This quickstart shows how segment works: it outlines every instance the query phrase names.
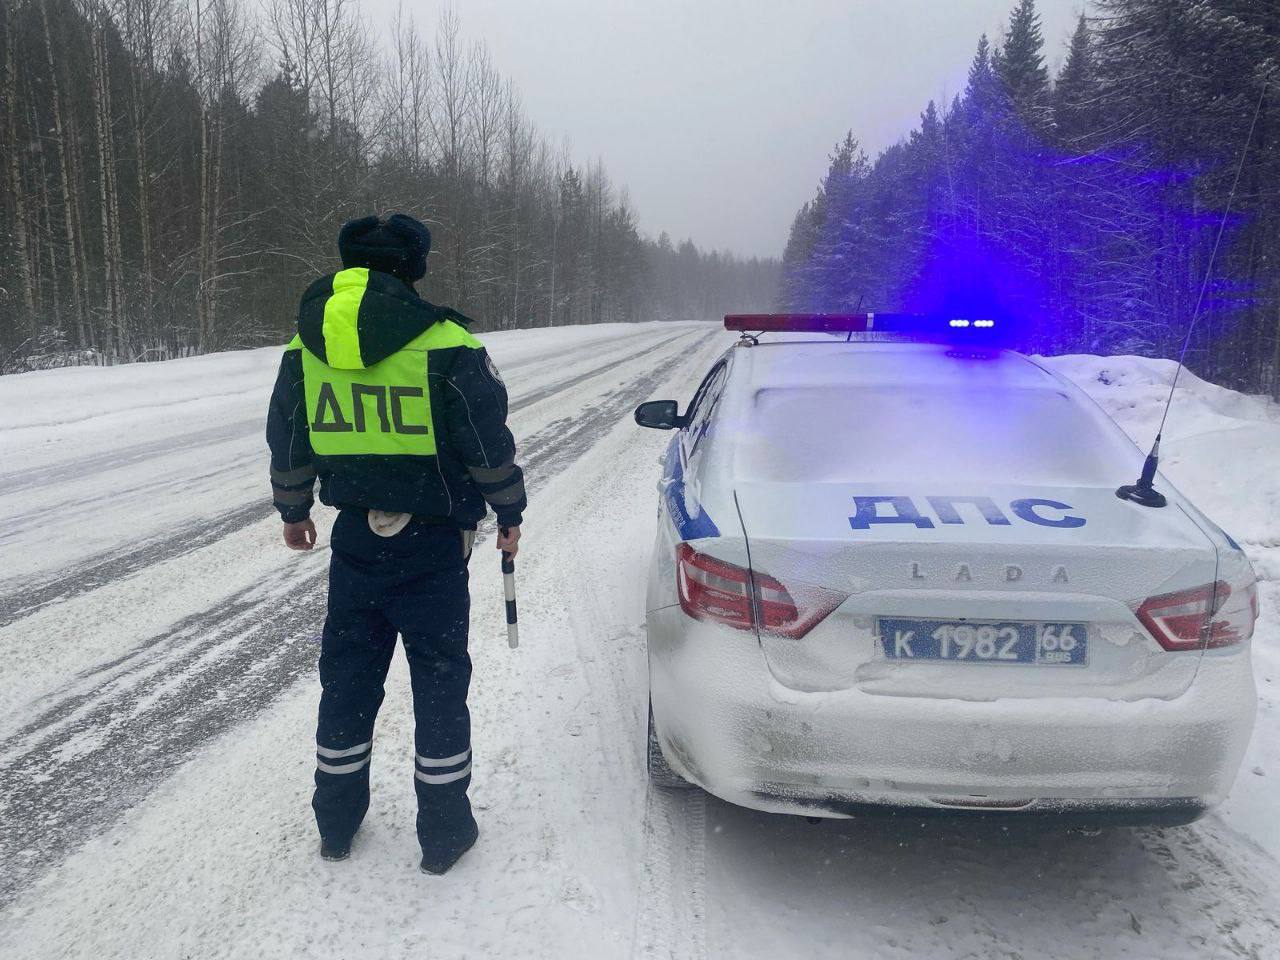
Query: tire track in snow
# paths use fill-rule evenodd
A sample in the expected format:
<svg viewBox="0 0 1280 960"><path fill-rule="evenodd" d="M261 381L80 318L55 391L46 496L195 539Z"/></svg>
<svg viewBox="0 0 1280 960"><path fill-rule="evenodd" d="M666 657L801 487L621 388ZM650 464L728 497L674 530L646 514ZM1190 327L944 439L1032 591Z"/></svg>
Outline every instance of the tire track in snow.
<svg viewBox="0 0 1280 960"><path fill-rule="evenodd" d="M170 533L146 539L123 550L101 554L73 567L65 574L16 590L0 597L0 627L7 626L51 604L81 596L108 584L141 571L157 563L181 557L264 519L273 511L270 503L253 502L238 507L220 515L203 519Z"/></svg>
<svg viewBox="0 0 1280 960"><path fill-rule="evenodd" d="M120 657L107 661L81 673L70 688L93 686L94 692L87 694L77 694L65 689L61 698L19 731L11 740L18 740L36 733L64 718L81 704L97 695L99 685L119 681L122 676L141 675L157 665L152 652L162 644L170 656L177 657L182 653L172 645L186 634L189 617L165 632L144 640ZM566 464L563 454L574 452L574 459L579 453L584 434L593 435L598 419L583 423L571 418L561 418L522 440L521 461L533 467L550 467L552 473ZM525 406L579 384L589 378L579 375L571 383L558 385L554 392L540 391L534 400L521 402L520 406ZM205 623L204 613L194 615L195 625L207 628L218 625L222 608L217 616ZM234 610L242 595L252 594L260 585L232 594L228 601ZM193 543L192 550L207 546L209 542L233 533L233 529L219 532L218 537L205 536L205 543ZM492 521L488 521L483 533L492 532ZM646 350L626 358L633 359L650 351ZM281 592L281 588L267 591L271 595ZM314 579L323 580L323 570ZM118 578L105 578L103 584ZM609 369L619 364L611 362ZM244 509L256 509L256 504ZM0 760L6 751L0 750ZM597 375L602 368L594 368Z"/></svg>
<svg viewBox="0 0 1280 960"><path fill-rule="evenodd" d="M135 464L148 459L172 455L188 449L205 447L215 443L238 440L258 432L262 427L261 415L198 430L192 430L155 440L146 441L64 462L23 469L0 474L0 495L10 495L25 490L43 486L51 482L64 483L69 479L90 478L97 474ZM509 373L557 360L556 352L528 356L505 367ZM617 337L603 344L606 349L652 338L652 332L641 332Z"/></svg>
<svg viewBox="0 0 1280 960"><path fill-rule="evenodd" d="M1280 921L1270 914L1275 905L1265 901L1259 894L1276 888L1276 863L1259 850L1264 867L1270 868L1271 877L1256 878L1238 856L1229 864L1218 851L1224 848L1241 852L1239 840L1229 848L1219 832L1213 829L1211 819L1183 828L1138 830L1140 843L1160 864L1183 891L1203 891L1203 896L1196 897L1197 906L1222 937L1221 944L1234 957L1259 960L1268 955L1266 945L1280 943Z"/></svg>
<svg viewBox="0 0 1280 960"><path fill-rule="evenodd" d="M221 486L225 478L238 476L249 464L261 464L263 456L256 444L252 451L239 450L219 460L215 466L205 465L198 474L192 474L179 464L170 463L168 469L156 471L154 478L126 485L106 482L94 484L94 492L84 495L75 495L65 501L46 505L33 504L26 512L9 514L0 523L0 545L44 527L50 515L56 515L60 521L76 515L92 523L102 511L125 502L145 502L156 494L171 498L176 490L204 491ZM254 436L246 429L244 433L225 442L234 442L239 449ZM14 580L28 579L32 577L19 577Z"/></svg>
<svg viewBox="0 0 1280 960"><path fill-rule="evenodd" d="M258 417L132 445L124 448L79 458L72 462L61 462L0 475L0 495L10 495L25 490L80 477L88 478L98 473L132 465L151 458L168 455L221 442L236 440L262 427L262 419Z"/></svg>
<svg viewBox="0 0 1280 960"><path fill-rule="evenodd" d="M562 418L525 438L521 445L522 461L533 468L535 482L540 480L536 472L543 467L560 468L583 451L583 440L591 437L602 419L618 411L616 398L614 403L599 404L590 418ZM126 672L146 668L148 654L158 645L176 640L186 632L189 620L197 621L196 626L215 626L224 613L220 608L206 624L201 613L183 621L165 633L144 641L122 657L98 666L84 673L78 680L100 683L119 668ZM552 396L627 362L631 362L663 345L659 344L612 362L550 388L537 391L536 395L512 404L513 411ZM18 732L18 738L40 730L74 707L72 701L62 700ZM200 540L189 549L199 549L215 539L235 533L237 526L218 530L218 537L210 537L204 528L197 534L187 532L181 542ZM232 595L230 602L234 608L240 596L255 592L256 587ZM232 512L236 516L261 507L255 504ZM618 394L626 393L621 405L630 403L631 390L619 389ZM118 576L104 579L94 587L121 577L120 567L115 567ZM265 515L271 515L269 503ZM280 591L268 590L273 595Z"/></svg>
<svg viewBox="0 0 1280 960"><path fill-rule="evenodd" d="M274 514L274 508L269 501L256 500L215 516L200 520L176 531L133 543L125 548L100 554L70 568L53 578L26 584L0 597L0 629L49 605L86 594L106 584L126 577L159 563L178 558L204 547L210 542L233 534ZM583 383L680 341L682 336L671 341L652 344L568 378L519 396L510 403L510 412L514 413L570 390ZM164 444L144 444L127 452L118 462L128 464L154 454ZM227 433L231 427L201 433L210 442L235 439ZM240 424L237 428L262 428L261 419ZM109 504L118 494L113 492L94 499ZM6 522L0 524L0 540L4 534ZM191 447L195 443L183 443L181 447Z"/></svg>
<svg viewBox="0 0 1280 960"><path fill-rule="evenodd" d="M700 789L668 790L649 784L646 791L644 830L644 851L632 951L632 960L705 960L707 955L706 934L706 868L705 864L706 796Z"/></svg>
<svg viewBox="0 0 1280 960"><path fill-rule="evenodd" d="M75 692L61 697L10 739L0 759L0 780L13 786L0 801L0 906L9 902L31 881L122 816L203 745L270 704L295 682L312 673L317 650L316 637L323 622L325 569L319 563L299 581L295 570L283 569L266 581L240 590L216 608L193 614L162 634L146 638L131 653L80 675ZM579 416L556 420L523 440L522 457L534 492L590 448L639 399L646 399L684 357L683 344L710 334L689 333L596 368L592 377L661 349L669 351L655 367L607 393ZM590 379L584 374L559 386L561 392ZM553 395L541 390L526 405Z"/></svg>

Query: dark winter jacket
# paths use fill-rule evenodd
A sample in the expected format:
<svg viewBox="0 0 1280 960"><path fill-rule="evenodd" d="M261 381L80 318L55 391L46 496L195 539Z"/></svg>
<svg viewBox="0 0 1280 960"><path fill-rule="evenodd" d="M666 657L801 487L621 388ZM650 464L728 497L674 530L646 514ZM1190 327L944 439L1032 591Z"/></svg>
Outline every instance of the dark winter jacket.
<svg viewBox="0 0 1280 960"><path fill-rule="evenodd" d="M526 502L522 470L515 462L515 443L506 423L508 400L505 386L482 344L466 330L466 317L419 299L410 287L388 274L354 267L317 280L305 293L299 309L298 334L285 350L269 409L267 428L274 502L285 522L297 522L309 516L315 477L320 477L320 501L336 507L408 512L424 520L472 529L492 505L502 526L520 525Z"/></svg>

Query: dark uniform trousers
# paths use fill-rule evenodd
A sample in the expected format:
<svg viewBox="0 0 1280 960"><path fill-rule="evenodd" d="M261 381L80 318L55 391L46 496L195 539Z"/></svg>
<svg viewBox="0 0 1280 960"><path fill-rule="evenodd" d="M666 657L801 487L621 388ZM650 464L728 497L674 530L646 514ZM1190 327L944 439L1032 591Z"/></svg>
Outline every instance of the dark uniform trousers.
<svg viewBox="0 0 1280 960"><path fill-rule="evenodd" d="M340 843L349 841L363 820L369 805L369 774L376 716L384 696L384 683L399 633L403 640L410 673L416 724L415 786L418 800L417 830L424 852L450 850L475 829L467 794L471 772L470 719L466 701L471 671L468 642L469 604L467 565L463 534L456 528L414 521L391 538L372 533L364 510L342 509L332 530L328 609L319 664L322 688L317 733L317 766L313 807L322 838Z"/></svg>

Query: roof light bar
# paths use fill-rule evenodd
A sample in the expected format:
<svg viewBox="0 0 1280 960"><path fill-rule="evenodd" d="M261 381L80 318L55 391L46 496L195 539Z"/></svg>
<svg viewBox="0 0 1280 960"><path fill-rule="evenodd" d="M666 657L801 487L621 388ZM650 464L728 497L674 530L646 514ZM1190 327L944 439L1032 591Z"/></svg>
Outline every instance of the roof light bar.
<svg viewBox="0 0 1280 960"><path fill-rule="evenodd" d="M869 331L876 328L877 315L873 313L861 314L825 314L782 313L778 314L733 314L724 316L725 328L730 331L791 332L823 332L840 333Z"/></svg>
<svg viewBox="0 0 1280 960"><path fill-rule="evenodd" d="M801 313L780 313L776 314L730 314L723 317L726 330L744 332L848 333L859 332L875 332L920 334L941 333L964 328L990 330L996 326L996 321L988 318L977 319L951 318L919 314L891 313L825 314Z"/></svg>

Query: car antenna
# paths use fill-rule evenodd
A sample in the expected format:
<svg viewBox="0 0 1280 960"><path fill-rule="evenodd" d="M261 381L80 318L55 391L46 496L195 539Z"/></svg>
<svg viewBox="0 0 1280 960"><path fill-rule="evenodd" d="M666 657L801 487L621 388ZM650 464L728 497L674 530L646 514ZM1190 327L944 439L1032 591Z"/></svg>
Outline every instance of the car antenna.
<svg viewBox="0 0 1280 960"><path fill-rule="evenodd" d="M1261 110L1269 82L1264 80L1249 130L1240 156L1235 178L1224 209L1190 324L1186 332L1159 426L1151 449L1146 458L1138 480L1133 484L1119 486L1116 491L1116 497L1149 507L1160 508L1167 506L1167 498L1154 488L1153 484L1159 461L1159 449L1163 432L1178 380L1183 368L1192 335L1200 317L1203 303L1212 274L1230 210L1235 198L1246 158Z"/></svg>

